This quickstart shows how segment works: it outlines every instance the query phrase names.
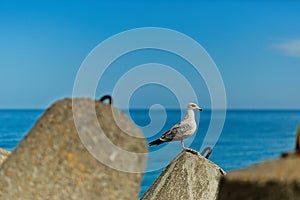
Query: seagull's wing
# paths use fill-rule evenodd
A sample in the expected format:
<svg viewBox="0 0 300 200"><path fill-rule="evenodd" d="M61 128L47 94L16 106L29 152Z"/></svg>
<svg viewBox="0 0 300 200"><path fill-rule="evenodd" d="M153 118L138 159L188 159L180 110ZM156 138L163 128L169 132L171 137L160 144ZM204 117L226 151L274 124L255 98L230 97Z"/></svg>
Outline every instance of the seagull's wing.
<svg viewBox="0 0 300 200"><path fill-rule="evenodd" d="M177 123L179 124L174 125L171 129L165 132L160 138L160 140L165 141L163 142L167 142L173 140L176 134L177 134L180 127L181 123Z"/></svg>

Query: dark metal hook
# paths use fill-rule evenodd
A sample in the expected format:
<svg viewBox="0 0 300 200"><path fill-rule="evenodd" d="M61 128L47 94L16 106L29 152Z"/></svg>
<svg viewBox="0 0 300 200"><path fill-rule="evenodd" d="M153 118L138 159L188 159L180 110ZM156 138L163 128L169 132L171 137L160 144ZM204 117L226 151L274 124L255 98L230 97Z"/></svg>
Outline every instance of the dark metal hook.
<svg viewBox="0 0 300 200"><path fill-rule="evenodd" d="M103 102L108 99L110 105L114 104L113 103L113 100L111 95L103 95L105 96L101 97L99 101Z"/></svg>
<svg viewBox="0 0 300 200"><path fill-rule="evenodd" d="M202 150L201 154L203 157L206 152L208 153L206 155L205 158L208 159L212 152L212 148L210 147L206 147Z"/></svg>
<svg viewBox="0 0 300 200"><path fill-rule="evenodd" d="M296 152L300 153L300 125L298 128L296 142Z"/></svg>

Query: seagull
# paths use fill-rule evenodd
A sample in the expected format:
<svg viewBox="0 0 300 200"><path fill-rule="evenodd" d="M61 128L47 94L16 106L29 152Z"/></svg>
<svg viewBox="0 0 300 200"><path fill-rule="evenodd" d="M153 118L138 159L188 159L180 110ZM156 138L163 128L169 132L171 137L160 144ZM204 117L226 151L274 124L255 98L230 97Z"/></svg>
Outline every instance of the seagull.
<svg viewBox="0 0 300 200"><path fill-rule="evenodd" d="M184 147L184 143L183 140L188 137L193 135L195 133L197 126L195 119L194 109L195 110L197 110L202 111L202 107L201 109L197 104L193 103L189 103L187 107L186 115L182 121L176 124L169 130L162 134L160 138L149 143L149 146L162 144L162 143L174 141L181 141L182 151L188 150Z"/></svg>

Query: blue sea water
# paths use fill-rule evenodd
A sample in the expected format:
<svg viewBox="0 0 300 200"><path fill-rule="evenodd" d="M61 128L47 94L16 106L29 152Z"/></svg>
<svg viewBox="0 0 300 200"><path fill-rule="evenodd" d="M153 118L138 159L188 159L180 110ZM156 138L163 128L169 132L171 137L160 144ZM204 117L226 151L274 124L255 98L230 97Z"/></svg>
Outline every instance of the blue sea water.
<svg viewBox="0 0 300 200"><path fill-rule="evenodd" d="M214 147L213 152L209 159L216 163L226 171L229 171L245 167L263 160L270 159L278 157L281 153L293 150L295 145L295 138L297 129L300 122L300 111L286 110L229 110L227 112L224 127L218 141ZM44 111L42 110L0 110L0 147L9 150L13 150L28 132ZM146 110L132 110L126 112L142 130L148 142L157 138L165 131L169 129L172 125L181 120L183 112L179 110L168 110L165 112L149 112ZM150 153L141 188L140 196L144 193L159 175L163 169L181 150L180 142L173 142L168 144L149 148ZM197 150L201 150L200 148L210 122L211 111L204 111L196 116L199 123L199 127L195 136L189 139L185 142L189 147ZM163 118L165 113L166 120Z"/></svg>
<svg viewBox="0 0 300 200"><path fill-rule="evenodd" d="M3 148L9 150L13 150L22 139L28 132L39 117L45 111L41 110L0 110L0 148Z"/></svg>

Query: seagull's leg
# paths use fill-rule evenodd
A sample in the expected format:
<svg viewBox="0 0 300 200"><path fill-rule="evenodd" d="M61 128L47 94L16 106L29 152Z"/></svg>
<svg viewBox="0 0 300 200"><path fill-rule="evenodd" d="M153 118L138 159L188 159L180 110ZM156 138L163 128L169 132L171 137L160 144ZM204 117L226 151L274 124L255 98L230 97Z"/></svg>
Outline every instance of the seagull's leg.
<svg viewBox="0 0 300 200"><path fill-rule="evenodd" d="M186 147L185 149L183 140L181 140L181 144L183 152L184 151L186 151Z"/></svg>

